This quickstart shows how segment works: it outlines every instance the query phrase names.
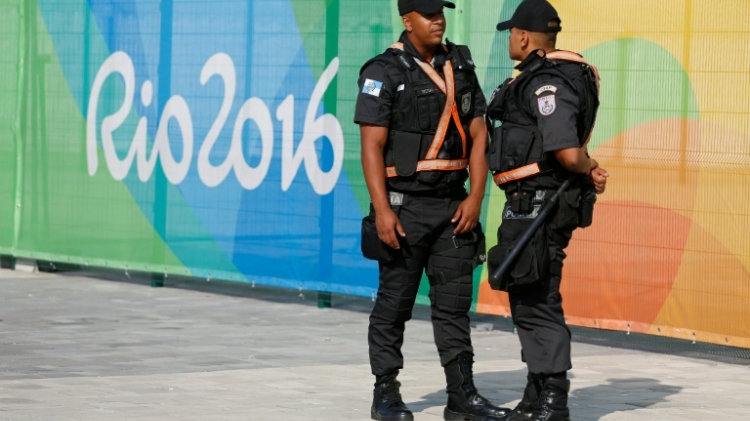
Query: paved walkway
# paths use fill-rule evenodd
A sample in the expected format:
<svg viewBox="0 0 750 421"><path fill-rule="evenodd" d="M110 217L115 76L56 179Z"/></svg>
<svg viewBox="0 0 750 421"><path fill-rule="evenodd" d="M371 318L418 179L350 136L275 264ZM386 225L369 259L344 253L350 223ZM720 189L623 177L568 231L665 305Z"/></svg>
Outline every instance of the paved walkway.
<svg viewBox="0 0 750 421"><path fill-rule="evenodd" d="M368 315L362 306L344 302L329 309L318 309L311 297L212 283L209 289L194 281L167 280L168 288L150 288L148 284L39 273L28 274L0 269L0 420L193 420L197 421L220 420L368 420L372 381L367 360L366 332ZM575 343L571 401L572 420L750 420L750 369L746 366ZM445 400L443 375L432 340L430 322L415 319L408 324L404 352L407 364L401 375L402 392L417 421L440 421ZM521 395L525 378L517 337L504 331L472 330L477 357L476 380L482 394L499 404L514 405Z"/></svg>

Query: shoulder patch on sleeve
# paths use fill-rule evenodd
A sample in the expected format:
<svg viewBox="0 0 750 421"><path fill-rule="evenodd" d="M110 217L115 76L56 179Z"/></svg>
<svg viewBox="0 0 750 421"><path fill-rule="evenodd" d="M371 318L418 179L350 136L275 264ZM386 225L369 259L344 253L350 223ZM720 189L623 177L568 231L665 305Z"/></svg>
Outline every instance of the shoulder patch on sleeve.
<svg viewBox="0 0 750 421"><path fill-rule="evenodd" d="M550 85L546 85L541 87L535 91L535 95L538 96L545 92L549 92L556 93L558 89L556 86Z"/></svg>
<svg viewBox="0 0 750 421"><path fill-rule="evenodd" d="M556 110L556 106L555 95L553 94L537 98L538 107L539 111L542 116L548 116L552 114Z"/></svg>
<svg viewBox="0 0 750 421"><path fill-rule="evenodd" d="M374 96L379 97L383 84L383 82L367 78L363 84L362 93L367 94Z"/></svg>

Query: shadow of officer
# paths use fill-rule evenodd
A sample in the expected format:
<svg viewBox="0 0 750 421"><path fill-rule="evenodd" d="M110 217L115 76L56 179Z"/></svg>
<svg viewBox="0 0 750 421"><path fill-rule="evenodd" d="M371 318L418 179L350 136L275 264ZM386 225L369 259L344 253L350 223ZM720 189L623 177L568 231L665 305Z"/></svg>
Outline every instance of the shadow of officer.
<svg viewBox="0 0 750 421"><path fill-rule="evenodd" d="M647 408L663 402L667 402L669 396L679 394L683 387L661 383L658 379L646 378L615 378L606 380L606 384L598 384L581 388L574 388L569 397L569 405L575 408L575 412L583 418L598 420L612 413ZM513 370L511 371L476 373L474 378L477 386L488 392L486 397L494 402L509 404L518 399L518 395L523 392L523 386L509 387L509 385L519 385L526 375L525 370ZM445 393L444 388L423 396L417 401L409 402L409 406L419 412L435 406L440 406L444 399Z"/></svg>
<svg viewBox="0 0 750 421"><path fill-rule="evenodd" d="M680 393L683 388L678 386L663 384L658 379L644 378L623 378L619 379L608 379L606 384L600 384L573 390L569 402L575 409L576 413L588 419L600 419L612 413L617 412L642 409L667 401L667 397Z"/></svg>
<svg viewBox="0 0 750 421"><path fill-rule="evenodd" d="M486 397L493 402L509 402L517 398L519 394L523 392L523 386L520 386L521 379L525 379L526 371L522 369L509 371L474 373L474 379L476 388L491 391ZM445 389L440 389L423 396L417 401L409 402L408 406L419 412L431 407L443 405L446 393Z"/></svg>

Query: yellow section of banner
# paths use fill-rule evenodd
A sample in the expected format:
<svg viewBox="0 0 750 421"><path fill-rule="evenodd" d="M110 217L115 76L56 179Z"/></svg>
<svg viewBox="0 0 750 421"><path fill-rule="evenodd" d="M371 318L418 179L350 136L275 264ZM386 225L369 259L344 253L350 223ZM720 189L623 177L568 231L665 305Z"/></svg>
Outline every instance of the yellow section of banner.
<svg viewBox="0 0 750 421"><path fill-rule="evenodd" d="M582 52L619 39L645 40L670 53L683 70L668 69L638 43L627 44L628 51L611 51L624 66L599 66L603 88L621 95L645 94L632 88L640 78L648 83L656 74L664 79L665 88L645 91L646 95L676 95L675 102L643 100L637 103L627 98L609 99L609 124L596 129L613 133L592 148L592 154L611 174L608 190L597 202L593 226L576 232L567 253L562 290L569 324L646 333L750 348L750 187L750 15L750 1L653 0L552 0L563 21L557 47ZM490 290L485 282L481 284L477 311L510 316L507 295ZM648 109L648 106L675 103L683 108ZM658 119L639 123L638 118L650 113ZM497 204L497 197L490 197L490 213ZM693 94L697 109L690 108ZM622 89L610 88L621 83Z"/></svg>

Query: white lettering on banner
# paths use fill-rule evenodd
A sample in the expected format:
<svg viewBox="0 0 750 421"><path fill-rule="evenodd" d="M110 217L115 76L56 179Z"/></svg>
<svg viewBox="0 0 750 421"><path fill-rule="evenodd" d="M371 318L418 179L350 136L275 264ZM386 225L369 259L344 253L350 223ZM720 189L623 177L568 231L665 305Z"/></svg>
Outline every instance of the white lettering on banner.
<svg viewBox="0 0 750 421"><path fill-rule="evenodd" d="M156 164L156 158L160 159L167 180L173 184L180 184L187 175L192 161L194 141L193 122L189 106L182 96L174 95L167 101L159 121L151 155L147 154L147 118L140 117L127 155L121 160L117 154L113 134L126 120L131 113L135 91L135 69L131 58L125 52L119 51L112 54L102 65L93 83L87 114L87 156L88 172L92 177L98 170L98 143L100 134L103 153L108 170L115 180L123 180L128 174L135 159L139 180L144 182L150 179ZM209 159L212 150L229 117L236 91L236 71L231 57L224 53L217 53L208 59L201 71L200 81L203 86L214 76L219 76L224 84L224 95L221 107L198 151L197 170L200 179L208 188L220 185L232 170L240 185L249 190L257 188L264 180L270 167L274 146L274 128L270 110L263 100L253 97L244 102L235 117L229 153L221 164L213 165ZM341 172L344 155L343 131L335 115L325 114L316 118L316 114L325 92L338 71L339 60L335 57L325 70L314 88L306 111L303 134L295 152L294 145L294 96L289 94L276 110L276 117L281 123L282 141L281 166L281 189L287 192L303 161L308 179L316 193L323 195L333 190ZM97 126L99 98L106 80L115 73L121 75L125 89L123 101L118 110L102 119L100 130ZM242 140L243 126L250 121L256 123L260 137L261 158L256 167L250 166L244 158ZM168 136L169 119L175 119L182 135L182 159L178 162L172 154ZM324 137L330 142L333 153L333 164L327 172L321 168L315 146L316 140ZM141 102L145 108L152 104L153 84L146 80L141 88Z"/></svg>

